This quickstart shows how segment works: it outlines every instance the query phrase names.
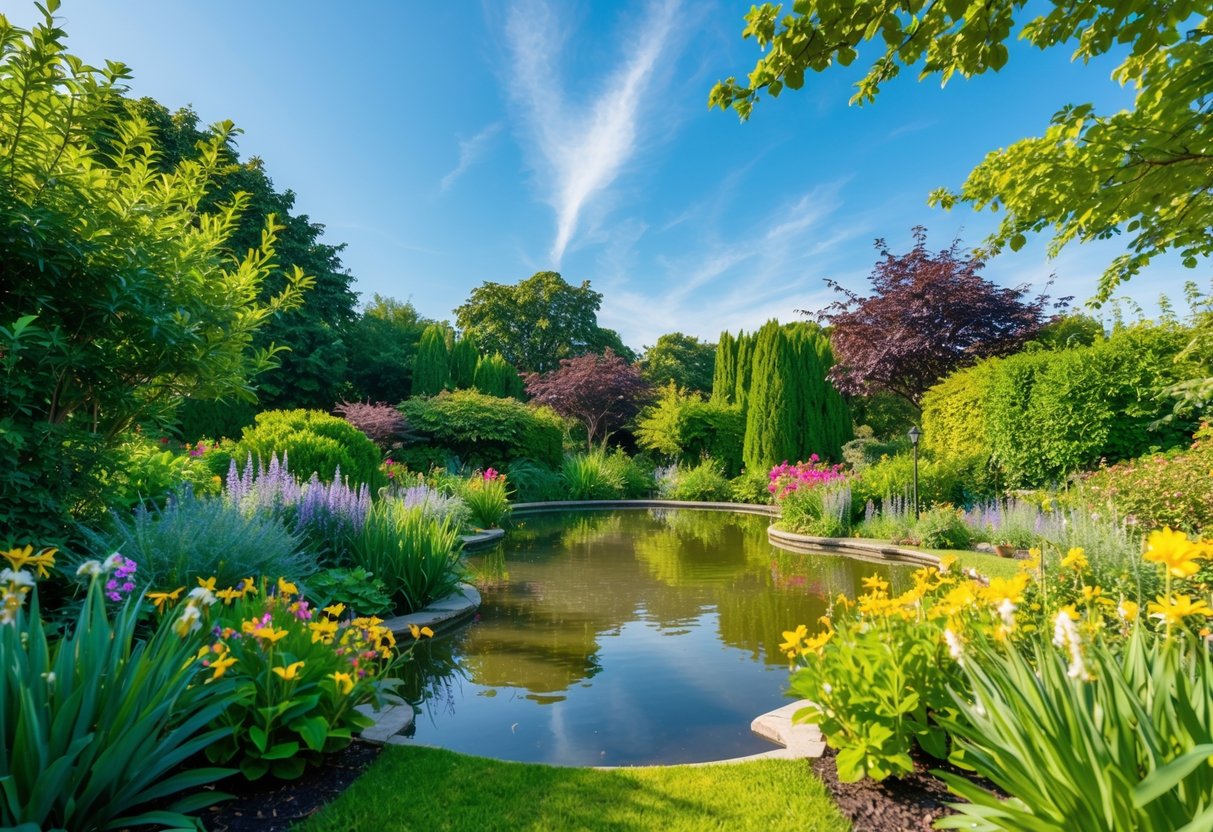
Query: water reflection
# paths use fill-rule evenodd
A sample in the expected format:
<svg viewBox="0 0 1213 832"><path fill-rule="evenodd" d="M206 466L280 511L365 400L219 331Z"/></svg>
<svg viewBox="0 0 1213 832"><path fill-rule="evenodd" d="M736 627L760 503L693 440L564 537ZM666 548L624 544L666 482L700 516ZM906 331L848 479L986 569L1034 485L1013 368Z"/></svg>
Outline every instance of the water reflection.
<svg viewBox="0 0 1213 832"><path fill-rule="evenodd" d="M748 731L749 721L759 713L785 703L786 659L777 651L782 631L801 623L812 625L838 593L855 596L861 578L874 573L893 579L897 570L838 557L783 553L767 544L765 517L685 510L655 510L542 515L526 518L497 549L468 558L484 601L474 622L456 633L423 646L405 672L407 696L420 707L416 741L483 755L566 764L623 764L703 760L769 749Z"/></svg>

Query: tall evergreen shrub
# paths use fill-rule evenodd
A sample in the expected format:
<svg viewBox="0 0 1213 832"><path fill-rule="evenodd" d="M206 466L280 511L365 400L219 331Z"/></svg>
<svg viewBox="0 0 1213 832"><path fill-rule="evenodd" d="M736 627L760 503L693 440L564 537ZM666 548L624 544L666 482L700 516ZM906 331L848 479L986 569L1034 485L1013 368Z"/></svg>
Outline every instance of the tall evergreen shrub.
<svg viewBox="0 0 1213 832"><path fill-rule="evenodd" d="M437 325L431 325L426 328L422 334L415 362L411 392L413 396L432 396L447 388L450 378L448 362L447 329Z"/></svg>

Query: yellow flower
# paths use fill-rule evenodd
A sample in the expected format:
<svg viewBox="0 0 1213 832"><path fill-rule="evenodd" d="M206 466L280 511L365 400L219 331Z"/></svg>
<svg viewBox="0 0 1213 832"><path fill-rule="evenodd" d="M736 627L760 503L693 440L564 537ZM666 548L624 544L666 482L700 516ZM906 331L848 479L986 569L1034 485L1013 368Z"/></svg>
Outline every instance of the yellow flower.
<svg viewBox="0 0 1213 832"><path fill-rule="evenodd" d="M329 675L334 681L337 689L344 695L348 695L352 690L354 686L354 680L350 674L341 672L335 672Z"/></svg>
<svg viewBox="0 0 1213 832"><path fill-rule="evenodd" d="M1172 598L1158 597L1156 602L1151 602L1148 606L1148 610L1151 616L1165 622L1169 625L1182 623L1185 618L1192 616L1202 616L1209 617L1213 616L1213 609L1203 600L1194 600L1188 595L1177 595Z"/></svg>
<svg viewBox="0 0 1213 832"><path fill-rule="evenodd" d="M347 606L343 603L338 603L323 608L324 612L338 619L344 612Z"/></svg>
<svg viewBox="0 0 1213 832"><path fill-rule="evenodd" d="M33 548L31 544L24 547L16 547L12 548L7 551L0 552L0 556L9 560L13 570L17 571L23 568L26 563L32 560L32 554Z"/></svg>
<svg viewBox="0 0 1213 832"><path fill-rule="evenodd" d="M1071 569L1080 572L1087 568L1089 564L1088 560L1085 555L1085 550L1080 547L1072 547L1061 561L1061 568L1066 569Z"/></svg>
<svg viewBox="0 0 1213 832"><path fill-rule="evenodd" d="M432 629L427 626L419 628L416 624L410 624L409 627L412 637L416 640L423 636L428 637L433 637L434 633Z"/></svg>
<svg viewBox="0 0 1213 832"><path fill-rule="evenodd" d="M1194 561L1204 556L1205 545L1190 541L1186 534L1166 528L1160 531L1151 532L1143 558L1148 561L1163 564L1169 574L1174 577L1183 578L1189 577L1198 571L1199 567Z"/></svg>
<svg viewBox="0 0 1213 832"><path fill-rule="evenodd" d="M242 588L242 595L255 594L257 591L257 584L255 580L252 576L248 576L238 583Z"/></svg>
<svg viewBox="0 0 1213 832"><path fill-rule="evenodd" d="M1090 603L1098 599L1102 596L1102 588L1098 586L1092 587L1084 584L1081 588L1082 596L1084 603Z"/></svg>
<svg viewBox="0 0 1213 832"><path fill-rule="evenodd" d="M254 636L265 639L273 643L275 643L288 635L288 631L284 629L280 630L275 630L272 625L268 627L257 627L251 632Z"/></svg>
<svg viewBox="0 0 1213 832"><path fill-rule="evenodd" d="M210 667L213 672L208 682L222 677L228 669L237 663L237 659L231 656L230 653L224 653L210 664Z"/></svg>
<svg viewBox="0 0 1213 832"><path fill-rule="evenodd" d="M286 681L294 680L297 677L299 669L304 666L304 661L297 661L285 667L273 667L272 671L281 678Z"/></svg>
<svg viewBox="0 0 1213 832"><path fill-rule="evenodd" d="M312 643L321 642L327 644L331 642L338 628L338 622L334 620L318 620L307 625L312 632Z"/></svg>
<svg viewBox="0 0 1213 832"><path fill-rule="evenodd" d="M207 579L197 578L198 586L212 592L216 591L216 584L217 578L211 577Z"/></svg>
<svg viewBox="0 0 1213 832"><path fill-rule="evenodd" d="M1131 600L1126 599L1121 601L1117 608L1118 615L1126 622L1132 622L1137 619L1139 612L1139 605Z"/></svg>
<svg viewBox="0 0 1213 832"><path fill-rule="evenodd" d="M287 581L280 577L277 582L277 585L279 593L285 595L297 595L299 591L297 585L291 582Z"/></svg>
<svg viewBox="0 0 1213 832"><path fill-rule="evenodd" d="M801 655L806 655L811 652L820 654L826 643L828 643L832 637L834 632L827 630L812 637L806 640L800 651Z"/></svg>
<svg viewBox="0 0 1213 832"><path fill-rule="evenodd" d="M784 642L779 645L781 650L792 655L800 648L801 642L807 637L807 627L802 624L797 627L794 631L783 631Z"/></svg>
<svg viewBox="0 0 1213 832"><path fill-rule="evenodd" d="M889 587L889 583L876 575L872 575L862 580L864 587L875 592L885 592Z"/></svg>
<svg viewBox="0 0 1213 832"><path fill-rule="evenodd" d="M1027 587L1029 577L1027 573L1020 572L1010 579L1002 578L995 578L991 579L989 586L985 588L984 593L987 602L996 607L1009 600L1013 604L1017 605L1023 602L1023 594Z"/></svg>
<svg viewBox="0 0 1213 832"><path fill-rule="evenodd" d="M160 612L167 603L176 601L184 590L184 586L170 592L148 592L146 597L150 599L154 604L157 611Z"/></svg>
<svg viewBox="0 0 1213 832"><path fill-rule="evenodd" d="M939 570L945 573L949 571L951 567L957 560L957 556L953 555L944 555L939 557Z"/></svg>
<svg viewBox="0 0 1213 832"><path fill-rule="evenodd" d="M233 600L244 597L244 593L240 590L233 588L228 588L215 593L217 597L223 600L225 605L230 605Z"/></svg>

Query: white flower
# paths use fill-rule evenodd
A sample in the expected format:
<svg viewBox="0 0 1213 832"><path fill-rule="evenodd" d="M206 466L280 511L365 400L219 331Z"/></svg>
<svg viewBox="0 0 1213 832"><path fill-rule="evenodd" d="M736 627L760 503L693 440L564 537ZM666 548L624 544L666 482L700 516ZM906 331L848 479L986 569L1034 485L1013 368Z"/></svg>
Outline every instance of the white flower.
<svg viewBox="0 0 1213 832"><path fill-rule="evenodd" d="M0 582L7 583L16 587L35 587L35 581L32 575L23 570L19 570L15 571L9 568L0 570Z"/></svg>
<svg viewBox="0 0 1213 832"><path fill-rule="evenodd" d="M53 671L49 671L42 674L42 678L45 680L48 685L53 685L56 680L56 675Z"/></svg>
<svg viewBox="0 0 1213 832"><path fill-rule="evenodd" d="M190 591L187 596L188 600L196 601L207 606L215 604L217 600L216 596L208 589L204 587L197 587Z"/></svg>
<svg viewBox="0 0 1213 832"><path fill-rule="evenodd" d="M1017 608L1015 604L1009 598L1005 598L998 607L997 610L1007 630L1013 629L1015 624L1014 614Z"/></svg>
<svg viewBox="0 0 1213 832"><path fill-rule="evenodd" d="M122 564L124 560L123 556L118 552L114 552L102 563L101 567L103 571L110 572Z"/></svg>
<svg viewBox="0 0 1213 832"><path fill-rule="evenodd" d="M93 560L87 560L78 567L76 575L85 575L94 577L100 575L103 570L103 566L99 561Z"/></svg>
<svg viewBox="0 0 1213 832"><path fill-rule="evenodd" d="M176 633L183 638L189 634L194 632L201 628L201 613L197 606L190 604L184 608L180 617L177 622L173 625Z"/></svg>
<svg viewBox="0 0 1213 832"><path fill-rule="evenodd" d="M1091 678L1082 653L1082 647L1081 636L1075 623L1067 612L1062 611L1056 616L1053 643L1057 646L1066 649L1070 657L1070 665L1066 674L1072 678L1087 679Z"/></svg>
<svg viewBox="0 0 1213 832"><path fill-rule="evenodd" d="M963 658L964 654L963 643L959 636L949 629L945 629L944 636L950 654L957 663L963 665Z"/></svg>

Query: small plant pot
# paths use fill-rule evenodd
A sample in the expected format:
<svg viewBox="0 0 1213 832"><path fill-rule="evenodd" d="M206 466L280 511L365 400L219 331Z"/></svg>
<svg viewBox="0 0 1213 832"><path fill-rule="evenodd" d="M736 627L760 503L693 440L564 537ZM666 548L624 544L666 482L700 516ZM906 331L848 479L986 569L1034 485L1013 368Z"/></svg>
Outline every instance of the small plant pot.
<svg viewBox="0 0 1213 832"><path fill-rule="evenodd" d="M997 555L1004 558L1013 558L1015 555L1017 550L1015 546L1011 545L995 545L994 548Z"/></svg>

